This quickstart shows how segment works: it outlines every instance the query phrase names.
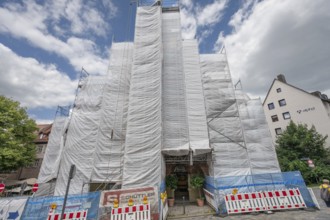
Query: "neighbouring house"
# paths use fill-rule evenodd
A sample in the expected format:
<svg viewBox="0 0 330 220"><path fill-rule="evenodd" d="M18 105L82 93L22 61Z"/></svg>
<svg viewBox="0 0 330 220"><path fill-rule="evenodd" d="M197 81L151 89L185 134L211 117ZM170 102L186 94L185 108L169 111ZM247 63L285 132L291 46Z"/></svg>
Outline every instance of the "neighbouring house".
<svg viewBox="0 0 330 220"><path fill-rule="evenodd" d="M274 142L275 142L277 135L279 135L283 132L290 121L291 120L296 123L301 124L307 124L310 128L313 124L317 131L323 135L329 135L325 146L330 147L330 100L328 96L318 91L310 93L287 83L284 75L280 74L273 82L263 103L264 112L265 112L270 131Z"/></svg>
<svg viewBox="0 0 330 220"><path fill-rule="evenodd" d="M22 167L17 170L10 173L11 174L6 174L5 180L9 183L14 185L15 181L29 179L36 179L38 176L42 162L46 149L48 141L48 138L52 128L52 124L40 124L36 126L38 127L37 136L36 140L34 142L36 146L36 158L34 162L34 163L27 167Z"/></svg>

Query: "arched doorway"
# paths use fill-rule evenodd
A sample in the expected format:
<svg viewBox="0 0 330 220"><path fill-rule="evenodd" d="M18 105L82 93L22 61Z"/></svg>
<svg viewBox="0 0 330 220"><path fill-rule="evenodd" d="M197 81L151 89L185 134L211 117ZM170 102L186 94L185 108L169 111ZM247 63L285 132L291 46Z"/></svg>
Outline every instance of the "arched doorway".
<svg viewBox="0 0 330 220"><path fill-rule="evenodd" d="M175 191L175 198L177 201L184 200L188 200L189 198L188 185L189 187L188 178L188 172L186 166L187 165L176 165L173 172L177 177L178 179L178 185L176 190Z"/></svg>
<svg viewBox="0 0 330 220"><path fill-rule="evenodd" d="M176 175L178 179L178 183L177 188L174 192L174 197L177 202L183 201L183 198L185 202L186 201L195 202L197 197L198 197L198 190L194 189L190 186L190 179L195 175L199 175L204 177L209 174L208 173L208 166L206 162L202 161L203 162L196 162L196 163L192 165L180 163L176 162L175 164L167 163L166 164L166 174L169 175Z"/></svg>

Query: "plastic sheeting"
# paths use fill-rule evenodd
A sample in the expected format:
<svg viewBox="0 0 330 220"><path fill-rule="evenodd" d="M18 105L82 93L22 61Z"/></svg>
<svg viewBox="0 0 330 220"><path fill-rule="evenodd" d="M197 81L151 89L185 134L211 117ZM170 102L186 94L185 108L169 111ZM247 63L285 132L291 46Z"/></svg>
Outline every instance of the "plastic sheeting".
<svg viewBox="0 0 330 220"><path fill-rule="evenodd" d="M64 141L64 133L67 127L67 124L69 120L67 116L65 116L57 115L54 120L48 142L46 150L44 156L42 166L41 166L38 178L38 183L45 183L57 177L59 167L61 158L61 154L63 149Z"/></svg>
<svg viewBox="0 0 330 220"><path fill-rule="evenodd" d="M187 112L184 75L183 68L182 45L181 34L180 15L178 11L171 11L162 14L162 31L163 51L162 82L162 107L163 143L162 152L169 155L181 156L189 154L188 124L187 119Z"/></svg>
<svg viewBox="0 0 330 220"><path fill-rule="evenodd" d="M273 173L280 172L280 169L276 154L275 148L272 142L272 140L268 125L265 116L261 102L259 99L250 99L246 96L242 95L239 89L236 94L239 105L239 111L242 124L244 132L245 141L248 152L248 156L250 161L251 172L252 174Z"/></svg>
<svg viewBox="0 0 330 220"><path fill-rule="evenodd" d="M209 163L209 174L216 177L236 176L279 171L276 155L267 126L261 105L250 99L243 93L235 94L225 54L217 54L199 55L196 40L181 41L180 18L177 8L162 10L161 6L137 7L134 43L113 43L108 76L89 76L81 80L79 90L69 124L55 190L56 196L64 194L71 164L76 164L77 171L70 188L70 194L86 192L90 182L121 182L123 188L132 188L150 186L160 186L165 176L164 154L175 156L187 155L192 151L194 155L209 153L209 157L212 153L212 159ZM55 176L47 170L41 176L44 182ZM46 157L49 162L58 164L57 159Z"/></svg>
<svg viewBox="0 0 330 220"><path fill-rule="evenodd" d="M210 141L210 144L213 150L212 153L212 164L209 164L211 176L212 175L217 177L224 176L248 175L251 173L249 160L246 147L244 141L243 133L233 86L225 54L207 54L205 55L200 55L202 78L205 101Z"/></svg>
<svg viewBox="0 0 330 220"><path fill-rule="evenodd" d="M197 155L207 153L211 151L209 144L208 130L207 125L204 99L199 61L198 45L196 40L183 40L183 61L185 76L186 97L188 118L189 132L189 139L190 147L194 155Z"/></svg>
<svg viewBox="0 0 330 220"><path fill-rule="evenodd" d="M102 94L106 79L104 76L89 76L82 81L81 80L80 90L77 95L74 108L71 115L64 149L57 181L55 191L55 195L64 195L71 165L76 164L76 173L72 181L69 193L72 194L80 193L87 190L88 184L84 184L89 182L92 170L94 152L96 147L96 140L98 131L100 114L102 103Z"/></svg>
<svg viewBox="0 0 330 220"><path fill-rule="evenodd" d="M120 182L122 178L123 159L126 131L128 104L128 96L129 90L133 47L133 43L112 43L111 54L109 69L110 80L107 80L103 93L103 97L98 132L96 140L96 147L93 160L94 161L93 170L91 177L91 182Z"/></svg>
<svg viewBox="0 0 330 220"><path fill-rule="evenodd" d="M56 213L61 213L63 206L64 196L51 196L47 197L30 197L26 203L23 214L21 219L28 220L43 220L47 219L51 204L57 204L56 209L53 211ZM87 217L88 220L98 220L98 213L100 198L100 192L93 192L93 193L74 195L68 195L65 211L66 213L71 212L77 211L88 210Z"/></svg>
<svg viewBox="0 0 330 220"><path fill-rule="evenodd" d="M0 219L24 219L22 218L21 218L27 199L27 197L9 197L5 198L0 198Z"/></svg>
<svg viewBox="0 0 330 220"><path fill-rule="evenodd" d="M129 98L129 105L124 159L123 182L122 187L127 188L149 186L157 186L161 183L163 170L161 148L162 128L162 114L161 109L162 105L161 101L162 93L161 79L162 69L162 60L161 15L161 7L158 6L154 7L138 7L137 11L135 31L135 36L132 71Z"/></svg>
<svg viewBox="0 0 330 220"><path fill-rule="evenodd" d="M34 196L38 197L41 196L50 196L54 195L56 183L55 179L51 181L46 183L39 183L38 189L35 193Z"/></svg>
<svg viewBox="0 0 330 220"><path fill-rule="evenodd" d="M227 194L231 194L233 189L238 189L239 193L262 191L267 191L284 189L299 188L300 191L306 203L307 207L315 207L313 200L310 195L303 179L299 171L294 171L292 172L255 174L255 175L238 176L218 177L220 178L210 177L206 177L205 187L208 191L212 192L215 196L215 200L217 204L218 211L223 214L227 212L225 204L224 197Z"/></svg>

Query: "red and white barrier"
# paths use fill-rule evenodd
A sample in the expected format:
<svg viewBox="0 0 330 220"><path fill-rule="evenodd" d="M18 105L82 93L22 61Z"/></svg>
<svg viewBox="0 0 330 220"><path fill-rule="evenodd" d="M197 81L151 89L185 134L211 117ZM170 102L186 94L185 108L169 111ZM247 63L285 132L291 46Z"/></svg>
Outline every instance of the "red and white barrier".
<svg viewBox="0 0 330 220"><path fill-rule="evenodd" d="M214 196L212 193L205 189L204 188L204 193L207 203L215 210L216 210L216 206L217 206L215 201Z"/></svg>
<svg viewBox="0 0 330 220"><path fill-rule="evenodd" d="M301 208L306 208L306 205L300 192L298 188L296 189L287 189L270 191L250 193L243 193L234 195L230 194L225 196L225 202L228 214L234 214L252 212L256 212L272 210L296 209Z"/></svg>
<svg viewBox="0 0 330 220"><path fill-rule="evenodd" d="M252 212L266 211L265 203L261 192L256 192L254 193L245 193L234 195L227 195L225 196L226 206L228 213L229 214L243 213Z"/></svg>
<svg viewBox="0 0 330 220"><path fill-rule="evenodd" d="M145 204L147 205L139 205L129 206L125 207L113 208L111 212L111 220L151 220L150 209L150 204Z"/></svg>
<svg viewBox="0 0 330 220"><path fill-rule="evenodd" d="M81 210L83 211L70 212L64 213L64 215L63 220L87 220L87 214L88 210ZM60 220L61 213L54 213L50 212L48 216L47 220Z"/></svg>
<svg viewBox="0 0 330 220"><path fill-rule="evenodd" d="M300 189L286 189L282 190L278 190L265 192L263 193L265 202L266 202L268 211L269 210L276 210L289 209L306 208L305 202L304 201L299 190Z"/></svg>

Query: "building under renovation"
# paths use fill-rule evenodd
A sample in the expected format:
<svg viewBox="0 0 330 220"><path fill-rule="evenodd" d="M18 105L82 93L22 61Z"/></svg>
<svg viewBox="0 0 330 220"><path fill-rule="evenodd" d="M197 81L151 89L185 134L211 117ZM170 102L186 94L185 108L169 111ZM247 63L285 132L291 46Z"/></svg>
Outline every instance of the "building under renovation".
<svg viewBox="0 0 330 220"><path fill-rule="evenodd" d="M180 11L178 7L164 7L159 2L151 6L137 6L134 42L112 42L109 72L103 76L95 76L82 73L73 107L70 113L57 114L55 119L39 177L40 189L44 188L57 195L64 195L71 164L75 164L77 169L70 187L71 194L109 188L114 185L123 189L156 186L160 189L164 189L164 182L166 175L175 174L179 177L179 185L175 195L189 197L189 178L195 174L219 178L231 176L242 176L255 174L276 173L280 171L275 151L260 100L251 99L241 91L234 88L230 73L225 51L215 54L199 54L197 40L183 40L181 36Z"/></svg>

